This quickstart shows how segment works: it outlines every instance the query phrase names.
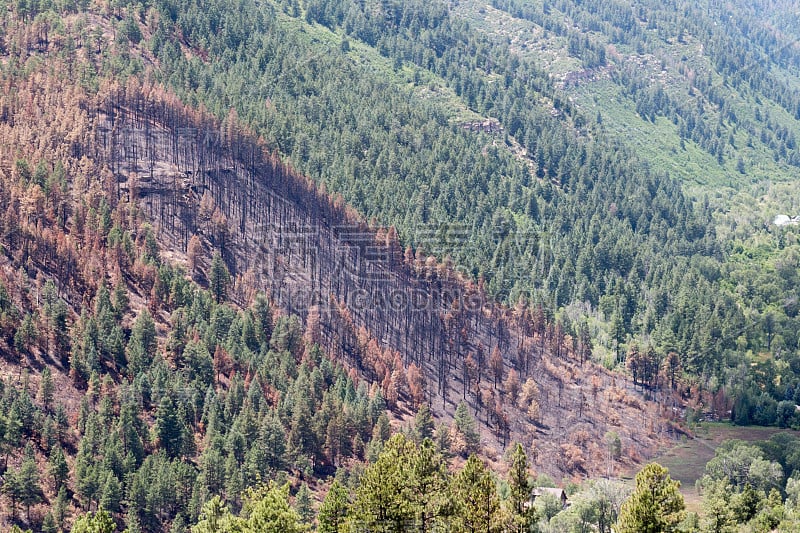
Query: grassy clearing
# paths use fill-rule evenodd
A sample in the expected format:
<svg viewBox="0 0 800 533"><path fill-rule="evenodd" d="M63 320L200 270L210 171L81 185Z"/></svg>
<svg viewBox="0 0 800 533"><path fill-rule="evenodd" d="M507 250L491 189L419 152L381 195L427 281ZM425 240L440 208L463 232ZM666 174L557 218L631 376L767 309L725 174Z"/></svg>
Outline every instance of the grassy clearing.
<svg viewBox="0 0 800 533"><path fill-rule="evenodd" d="M494 8L481 0L466 0L458 3L454 8L453 14L468 20L473 29L503 40L507 40L510 50L522 57L533 59L543 68L552 74L558 80L568 73L582 69L581 62L567 53L567 39L550 32L530 21L516 18L505 12Z"/></svg>
<svg viewBox="0 0 800 533"><path fill-rule="evenodd" d="M767 440L773 435L780 432L798 433L793 431L771 427L744 426L735 426L725 423L705 423L695 432L695 438L681 443L652 460L669 469L671 477L681 482L681 492L684 496L686 502L687 510L696 512L700 511L701 498L695 487L695 482L703 475L706 463L714 457L716 448L720 446L726 440L737 439L750 442L755 442Z"/></svg>
<svg viewBox="0 0 800 533"><path fill-rule="evenodd" d="M333 31L319 24L310 24L299 18L294 18L278 12L278 18L283 26L291 30L296 35L303 37L311 44L321 44L331 49L338 49L345 37L349 45L348 57L356 64L365 68L374 76L409 92L421 100L427 101L443 112L453 124L469 121L485 120L483 116L469 109L444 80L427 70L418 68L405 62L400 68L396 68L392 59L382 56L377 49L355 39Z"/></svg>
<svg viewBox="0 0 800 533"><path fill-rule="evenodd" d="M635 112L635 102L623 94L619 86L609 79L602 79L584 84L569 91L575 102L587 116L601 115L605 129L614 137L621 139L654 169L667 172L680 180L689 196L698 199L708 196L716 210L718 222L726 226L732 224L760 227L779 213L796 214L796 197L795 190L800 171L784 162L776 162L766 147L757 142L749 146L747 132L739 128L734 137L738 152L743 158L746 169L744 175L736 169L736 158L728 156L721 166L714 157L691 140L685 140L682 146L676 125L663 117L657 117L654 122L646 121ZM773 114L780 115L776 109Z"/></svg>
<svg viewBox="0 0 800 533"><path fill-rule="evenodd" d="M756 108L772 122L800 136L796 119L774 102L731 85L729 80L716 73L700 42L688 35L683 43L671 38L659 49L644 53L626 45L608 42L607 37L599 33L592 33L593 39L609 45L611 69L635 63L641 75L652 87L659 86L676 101L691 101L703 106L703 113L710 125L721 129L721 139L726 141L722 161L689 139L681 143L678 126L662 116L651 122L635 113L636 103L623 94L622 87L605 75L565 90L587 117L593 117L600 113L605 127L611 135L624 143L655 169L668 172L682 182L687 193L698 200L709 194L719 214L740 217L741 211L732 199L737 195L746 197L748 204L758 204L758 212L775 205L768 215L787 210L791 203L776 197L761 198L757 193L762 183L789 183L796 187L800 171L775 157L773 150L760 139L764 123L756 114ZM475 30L508 42L509 49L523 57L531 57L557 81L563 80L566 74L583 70L580 60L568 54L566 40L529 21L516 18L479 0L463 0L454 6L454 13L470 22ZM722 94L737 118L734 124L721 115L721 110L692 87L695 76L709 77L717 92ZM776 76L794 88L799 83L791 71L778 69Z"/></svg>

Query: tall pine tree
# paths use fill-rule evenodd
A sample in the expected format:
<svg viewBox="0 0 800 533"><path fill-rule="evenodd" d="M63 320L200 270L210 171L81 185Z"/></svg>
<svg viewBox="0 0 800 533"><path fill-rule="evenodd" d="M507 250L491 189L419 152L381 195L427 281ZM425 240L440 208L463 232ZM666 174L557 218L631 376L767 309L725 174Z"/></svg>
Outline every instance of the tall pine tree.
<svg viewBox="0 0 800 533"><path fill-rule="evenodd" d="M461 471L457 474L453 481L452 488L453 497L456 508L453 523L453 531L457 533L466 533L479 532L494 533L502 530L500 516L500 505L495 482L484 464L474 453L468 459Z"/></svg>
<svg viewBox="0 0 800 533"><path fill-rule="evenodd" d="M320 508L318 518L320 533L340 533L345 532L346 520L349 504L347 489L340 484L338 480L334 480Z"/></svg>
<svg viewBox="0 0 800 533"><path fill-rule="evenodd" d="M680 482L671 480L667 469L655 463L649 463L636 475L636 487L632 495L622 506L616 527L617 533L659 533L676 531L678 523L684 518L684 500L679 491Z"/></svg>
<svg viewBox="0 0 800 533"><path fill-rule="evenodd" d="M209 273L209 288L216 302L220 303L225 301L227 297L227 289L230 282L230 274L227 267L224 262L220 253L216 252L213 257Z"/></svg>
<svg viewBox="0 0 800 533"><path fill-rule="evenodd" d="M530 531L535 519L535 515L531 500L532 485L528 477L528 461L523 446L517 442L511 456L511 463L508 478L510 492L508 502L513 522L514 531L518 533L526 533Z"/></svg>

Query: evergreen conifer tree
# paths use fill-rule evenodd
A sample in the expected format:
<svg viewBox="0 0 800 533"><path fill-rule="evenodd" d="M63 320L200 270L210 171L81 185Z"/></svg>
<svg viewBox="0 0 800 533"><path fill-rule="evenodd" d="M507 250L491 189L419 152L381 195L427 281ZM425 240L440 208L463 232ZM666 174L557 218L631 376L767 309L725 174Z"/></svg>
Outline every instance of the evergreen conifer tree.
<svg viewBox="0 0 800 533"><path fill-rule="evenodd" d="M680 483L671 479L667 469L655 463L651 463L645 466L636 476L636 487L632 495L622 506L616 527L616 531L620 533L656 533L676 531L677 525L684 517L684 500L679 491Z"/></svg>
<svg viewBox="0 0 800 533"><path fill-rule="evenodd" d="M320 508L318 516L319 528L319 533L342 533L345 529L345 520L347 515L349 504L348 494L346 488L341 485L338 480L334 480Z"/></svg>

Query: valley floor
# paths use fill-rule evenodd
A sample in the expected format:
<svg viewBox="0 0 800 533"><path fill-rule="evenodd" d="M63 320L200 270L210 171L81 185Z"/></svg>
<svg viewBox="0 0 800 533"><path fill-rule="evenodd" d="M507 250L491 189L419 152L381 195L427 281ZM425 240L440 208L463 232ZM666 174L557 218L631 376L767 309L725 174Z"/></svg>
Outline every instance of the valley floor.
<svg viewBox="0 0 800 533"><path fill-rule="evenodd" d="M688 511L700 512L701 498L696 486L697 480L702 477L706 465L715 455L715 451L723 442L734 439L749 442L765 441L777 433L785 432L797 436L800 432L788 429L783 429L772 427L750 426L736 426L729 423L719 422L706 422L696 429L694 439L687 439L652 460L669 469L671 478L681 482L680 490L684 497ZM632 471L630 475L631 487L636 472Z"/></svg>

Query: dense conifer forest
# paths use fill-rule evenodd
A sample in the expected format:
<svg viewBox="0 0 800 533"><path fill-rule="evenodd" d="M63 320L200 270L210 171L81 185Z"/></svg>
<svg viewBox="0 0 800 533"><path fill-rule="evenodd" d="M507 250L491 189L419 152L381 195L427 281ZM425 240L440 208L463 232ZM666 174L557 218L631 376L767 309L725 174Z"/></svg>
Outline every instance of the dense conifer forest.
<svg viewBox="0 0 800 533"><path fill-rule="evenodd" d="M790 226L763 231L763 220L735 219L707 196L688 198L676 179L605 130L602 122L580 110L531 56L515 54L506 41L471 27L470 22L442 4L311 3L307 6L285 5L264 11L245 3L238 13L173 6L174 23L155 35L179 33L198 49L208 51L208 61L157 46L163 77L186 101L202 103L222 117L232 105L240 116L300 169L366 215L396 227L402 240L430 253L445 255L468 276L484 279L489 293L503 301L537 303L575 338L584 330L595 339L596 357L611 368L624 362L628 351L652 355L650 367L657 368L675 351L688 380L685 384L723 397L719 415L724 416L737 400L739 421L765 423L755 404L793 400L798 376L767 357L765 372L743 377L740 369L760 353L794 354L797 350L796 233ZM691 88L705 95L692 110L704 119L687 117L665 96L650 98L663 103L644 114L655 115L668 108L672 122L695 124L680 137L697 144L719 144L722 130L750 127L726 110L714 76L728 77L737 64L747 65L733 86L748 85L759 97L782 106L780 143L765 141L778 161L791 164L776 168L778 182L798 173L792 169L795 88L775 83L762 93L759 60L745 58L735 30L723 35L706 27L682 34L726 43L708 47L713 69L710 85ZM593 29L599 16L615 41L636 43L635 13L602 12L580 22ZM504 132L466 134L453 124L452 105L496 119ZM638 16L657 28L638 37L654 49L661 26L680 32L680 22L642 7ZM639 107L648 106L628 84L623 66L612 72ZM427 87L453 97L443 109L435 99L414 97ZM796 209L796 202L777 185L772 204ZM722 123L706 142L704 122L717 115ZM381 57L356 57L356 43L367 45ZM201 31L193 41L194 28L226 27L227 35ZM760 53L769 55L775 46L764 35ZM658 373L644 371L645 381L654 386ZM786 375L778 386L769 376L776 372ZM794 49L789 42L780 52L793 58ZM707 99L719 112L704 111ZM214 52L235 47L239 54ZM376 61L390 72L374 71ZM719 236L716 221L727 222ZM642 76L635 82L644 87L649 81ZM340 79L356 80L343 88Z"/></svg>
<svg viewBox="0 0 800 533"><path fill-rule="evenodd" d="M731 440L719 447L696 486L703 501L687 506L665 468L650 464L627 484L612 479L637 470L660 449L690 435L698 418L797 429L800 388L797 199L800 69L792 3L641 2L505 1L482 2L129 0L0 0L0 527L37 531L612 531L766 531L798 528L798 440L789 432L755 444ZM569 507L546 489L563 485Z"/></svg>

